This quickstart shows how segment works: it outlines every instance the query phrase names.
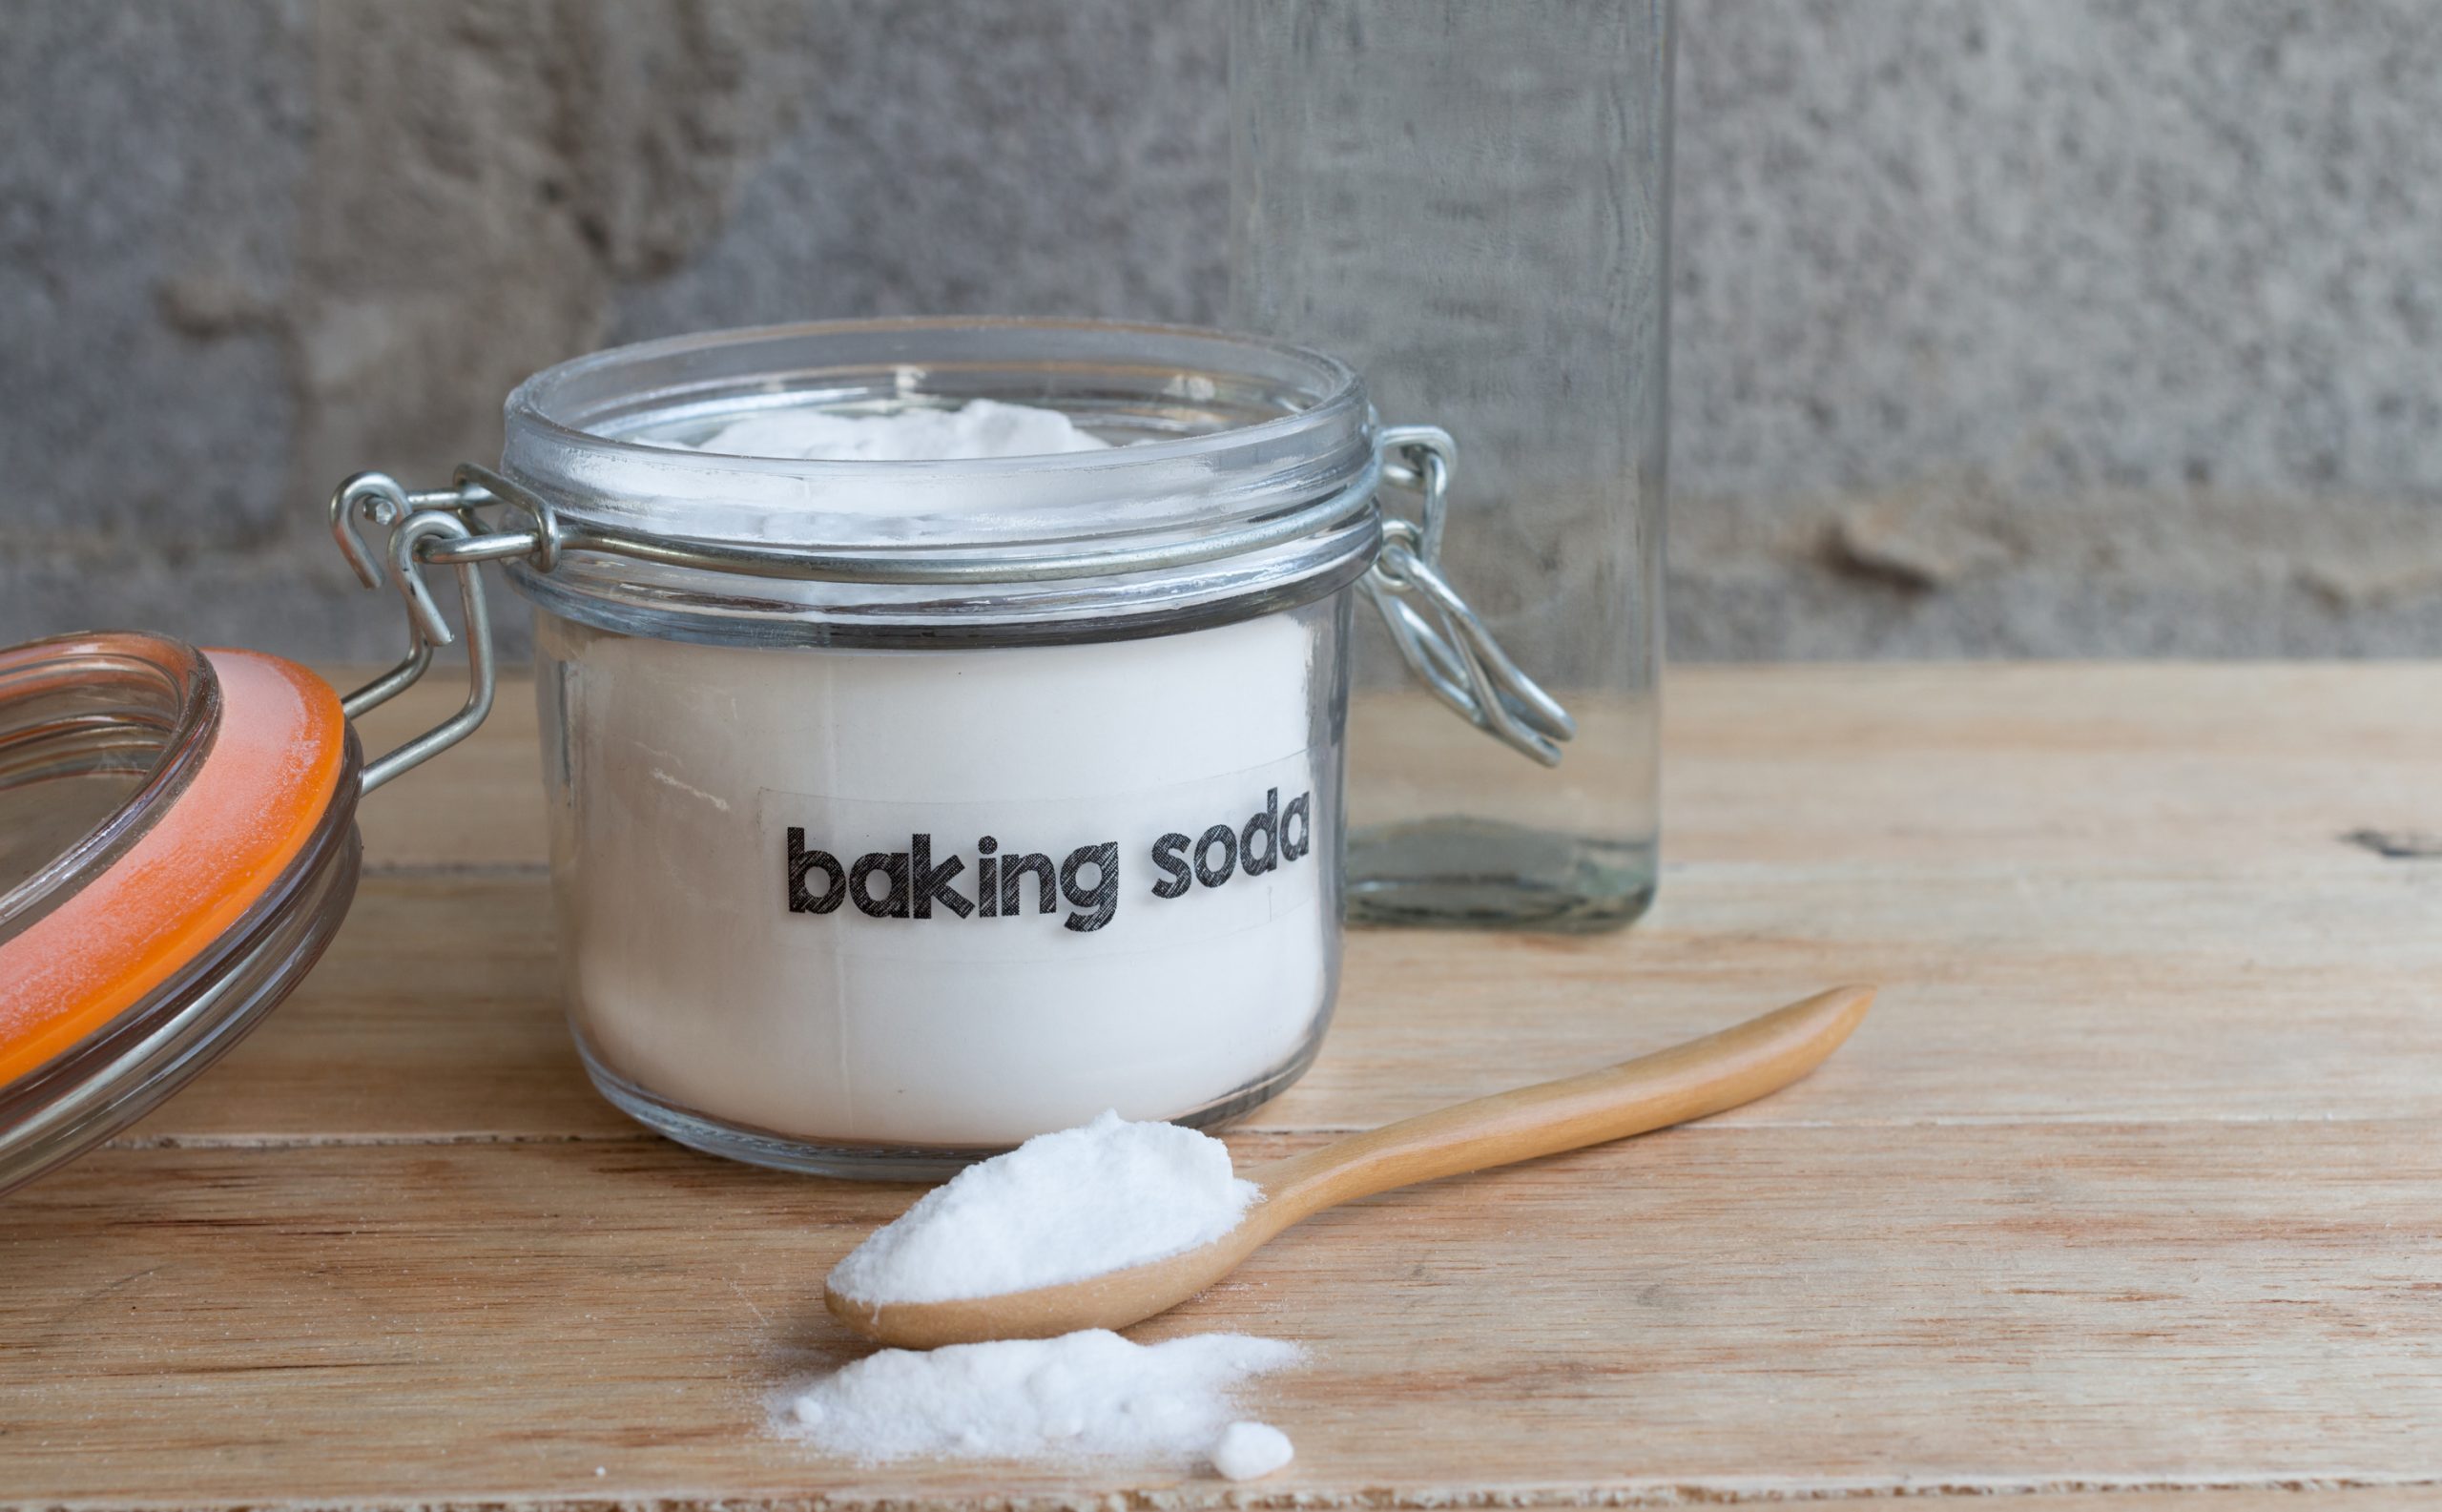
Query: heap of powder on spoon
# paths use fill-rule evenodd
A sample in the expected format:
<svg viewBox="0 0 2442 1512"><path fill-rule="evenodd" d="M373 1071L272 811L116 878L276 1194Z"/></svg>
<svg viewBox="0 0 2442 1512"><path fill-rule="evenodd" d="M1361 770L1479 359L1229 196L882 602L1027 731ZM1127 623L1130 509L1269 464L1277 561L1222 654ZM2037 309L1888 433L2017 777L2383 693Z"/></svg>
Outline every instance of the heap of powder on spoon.
<svg viewBox="0 0 2442 1512"><path fill-rule="evenodd" d="M1235 1177L1227 1146L1192 1129L1163 1123L1131 1123L1107 1110L1085 1126L1038 1136L1004 1155L968 1168L864 1241L830 1275L831 1288L854 1301L871 1306L965 1299L1055 1285L1167 1257L1228 1233L1261 1193L1255 1184Z"/></svg>

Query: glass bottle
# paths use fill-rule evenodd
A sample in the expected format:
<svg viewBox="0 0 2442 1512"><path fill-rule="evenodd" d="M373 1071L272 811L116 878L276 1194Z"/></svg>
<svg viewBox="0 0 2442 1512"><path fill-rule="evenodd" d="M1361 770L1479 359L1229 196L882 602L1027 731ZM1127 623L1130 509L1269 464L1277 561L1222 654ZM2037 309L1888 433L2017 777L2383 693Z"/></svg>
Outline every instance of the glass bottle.
<svg viewBox="0 0 2442 1512"><path fill-rule="evenodd" d="M1580 726L1558 764L1546 769L1491 741L1449 738L1449 721L1414 684L1379 624L1366 624L1351 727L1349 908L1357 922L1590 930L1625 924L1648 905L1655 881L1667 333L1673 10L1666 0L1238 0L1231 30L1232 324L1335 350L1364 372L1384 421L1430 420L1457 438L1446 567L1520 666L1558 695Z"/></svg>

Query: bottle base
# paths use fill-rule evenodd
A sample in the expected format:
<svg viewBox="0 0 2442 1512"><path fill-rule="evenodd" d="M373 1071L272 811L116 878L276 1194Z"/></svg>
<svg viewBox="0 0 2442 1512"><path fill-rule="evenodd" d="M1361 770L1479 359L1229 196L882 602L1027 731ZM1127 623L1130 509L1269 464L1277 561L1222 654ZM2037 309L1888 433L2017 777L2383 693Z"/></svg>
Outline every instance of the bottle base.
<svg viewBox="0 0 2442 1512"><path fill-rule="evenodd" d="M1511 929L1590 934L1624 927L1645 914L1656 894L1658 859L1656 842L1588 839L1480 818L1452 818L1358 829L1349 836L1347 906L1350 923L1381 926Z"/></svg>
<svg viewBox="0 0 2442 1512"><path fill-rule="evenodd" d="M804 1138L723 1121L666 1101L608 1066L595 1055L581 1032L573 1035L583 1064L597 1091L622 1112L657 1134L702 1152L764 1168L835 1178L886 1182L941 1182L973 1163L1005 1152L1013 1144L981 1146L894 1144ZM1291 1060L1275 1070L1168 1122L1211 1131L1236 1122L1286 1090L1313 1065L1328 1022L1318 1024Z"/></svg>

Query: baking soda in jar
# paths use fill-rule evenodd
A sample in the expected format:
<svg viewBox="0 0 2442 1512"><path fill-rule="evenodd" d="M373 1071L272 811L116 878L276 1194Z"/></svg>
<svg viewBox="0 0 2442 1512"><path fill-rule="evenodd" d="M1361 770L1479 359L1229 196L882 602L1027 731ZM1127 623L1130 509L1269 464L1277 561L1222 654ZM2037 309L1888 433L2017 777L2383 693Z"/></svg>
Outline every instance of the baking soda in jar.
<svg viewBox="0 0 2442 1512"><path fill-rule="evenodd" d="M1261 1098L1303 1067L1330 1009L1336 962L1336 746L1314 703L1334 686L1338 632L1327 606L1155 639L959 652L742 649L610 635L546 621L543 680L572 778L552 821L569 1010L595 1067L666 1100L782 1137L846 1145L1000 1148L1113 1107L1128 1118L1216 1118Z"/></svg>

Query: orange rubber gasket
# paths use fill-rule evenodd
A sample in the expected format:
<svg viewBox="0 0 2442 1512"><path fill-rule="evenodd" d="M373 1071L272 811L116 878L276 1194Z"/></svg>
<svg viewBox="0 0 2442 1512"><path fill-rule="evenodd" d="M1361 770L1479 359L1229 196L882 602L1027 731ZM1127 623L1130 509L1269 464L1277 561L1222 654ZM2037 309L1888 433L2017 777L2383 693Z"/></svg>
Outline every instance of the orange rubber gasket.
<svg viewBox="0 0 2442 1512"><path fill-rule="evenodd" d="M208 951L243 920L304 848L337 794L346 745L346 721L336 694L318 675L294 663L252 652L206 651L220 684L223 715L196 777L147 834L92 882L0 948L0 1087L42 1067L105 1026Z"/></svg>

